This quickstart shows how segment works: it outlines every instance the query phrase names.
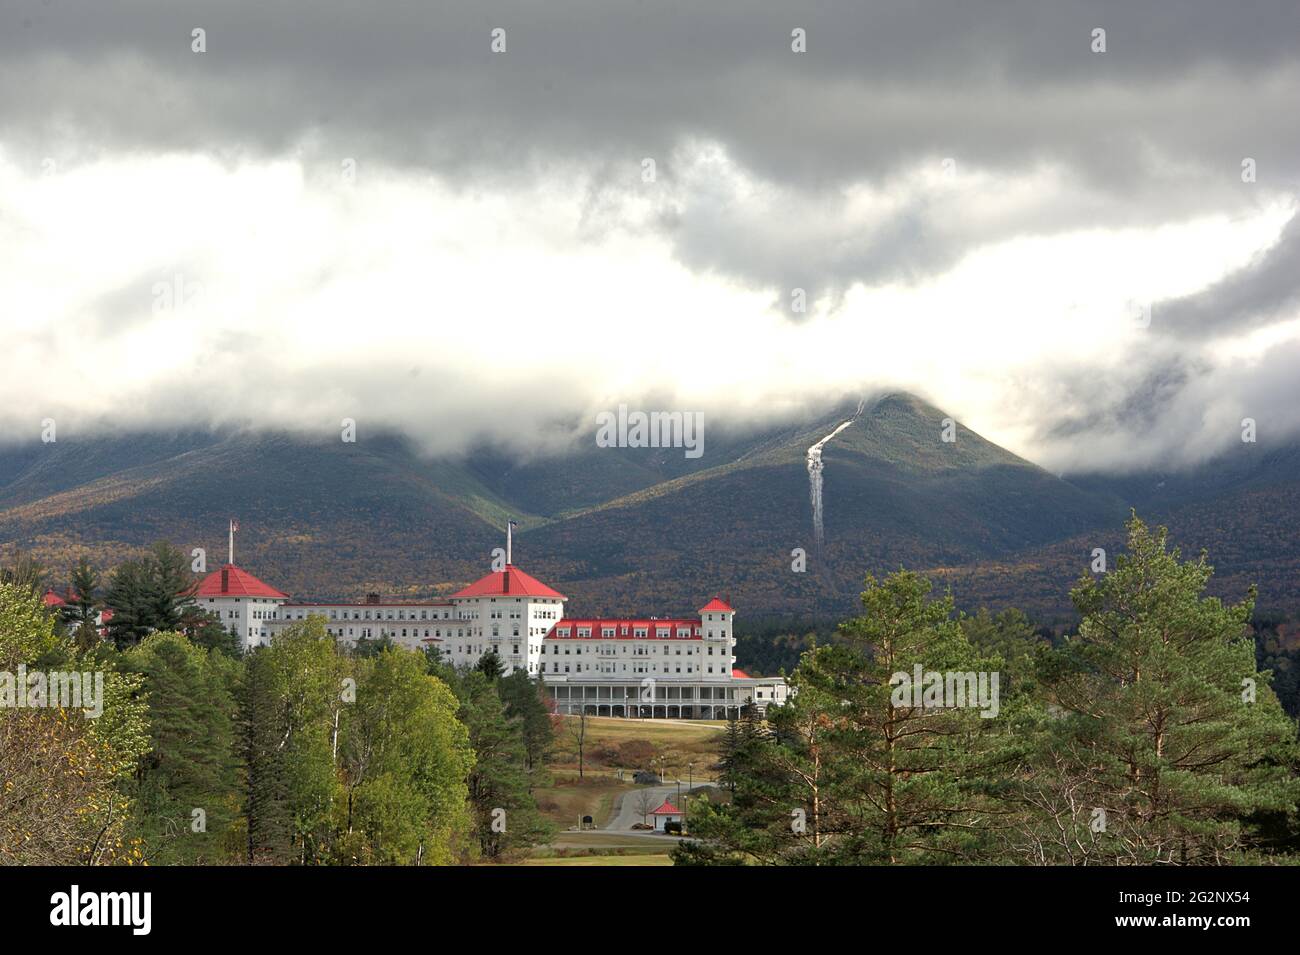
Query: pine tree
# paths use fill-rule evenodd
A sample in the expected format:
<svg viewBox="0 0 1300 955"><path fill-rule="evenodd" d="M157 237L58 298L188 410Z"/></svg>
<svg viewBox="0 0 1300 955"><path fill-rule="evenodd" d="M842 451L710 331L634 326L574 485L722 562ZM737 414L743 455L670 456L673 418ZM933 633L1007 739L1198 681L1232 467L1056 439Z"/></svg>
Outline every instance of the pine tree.
<svg viewBox="0 0 1300 955"><path fill-rule="evenodd" d="M718 781L730 791L735 793L737 778L737 755L742 741L740 720L729 716L719 748L719 757L712 767Z"/></svg>
<svg viewBox="0 0 1300 955"><path fill-rule="evenodd" d="M72 633L81 635L85 638L84 631L88 629L93 633L95 620L101 606L99 598L100 578L98 573L86 557L82 556L70 571L70 583L67 601L61 612L62 619Z"/></svg>
<svg viewBox="0 0 1300 955"><path fill-rule="evenodd" d="M806 651L792 677L790 702L768 712L769 733L752 732L734 757L736 788L732 806L702 807L691 827L701 841L681 848L676 857L680 862L735 863L747 860L786 864L932 863L979 859L988 844L983 830L998 811L997 781L1015 766L1019 750L996 724L973 705L955 706L898 696L896 674L913 675L918 665L927 673L984 673L988 688L1000 661L980 656L966 640L954 617L951 598L930 599L930 582L901 570L880 583L868 576L862 598L865 615L841 625L842 641Z"/></svg>
<svg viewBox="0 0 1300 955"><path fill-rule="evenodd" d="M546 783L545 763L554 744L554 727L551 713L545 698L545 686L541 680L535 680L522 670L517 669L509 675L501 678L497 683L498 693L504 704L507 718L516 722L519 727L524 748L525 766L530 778L530 790Z"/></svg>
<svg viewBox="0 0 1300 955"><path fill-rule="evenodd" d="M281 690L277 670L269 653L264 648L253 651L245 660L243 678L239 688L238 734L242 768L243 807L246 829L246 861L250 864L262 861L282 864L292 860L293 826L288 777L287 754L283 748L287 731L282 725Z"/></svg>
<svg viewBox="0 0 1300 955"><path fill-rule="evenodd" d="M210 864L224 859L238 801L235 760L233 666L195 646L179 634L155 633L124 655L125 666L144 677L143 688L148 700L151 750L140 766L135 789L135 828L145 842L147 859L154 864Z"/></svg>
<svg viewBox="0 0 1300 955"><path fill-rule="evenodd" d="M490 680L495 681L501 677L504 672L504 668L500 656L494 651L490 651L483 655L473 668L484 675Z"/></svg>
<svg viewBox="0 0 1300 955"><path fill-rule="evenodd" d="M243 651L242 642L235 631L224 626L216 614L201 608L196 605L191 604L183 607L181 612L180 631L186 635L193 644L218 653L228 658L237 659L242 656Z"/></svg>
<svg viewBox="0 0 1300 955"><path fill-rule="evenodd" d="M1285 716L1264 675L1256 671L1253 641L1248 629L1254 593L1231 607L1203 595L1213 570L1205 558L1183 562L1177 549L1169 550L1165 527L1152 531L1134 515L1128 524L1128 552L1105 577L1085 577L1071 594L1082 620L1077 636L1041 660L1041 677L1052 712L1025 796L1037 822L1023 826L1017 849L1034 861L1119 864L1223 864L1239 859L1255 840L1244 818L1253 812L1291 810L1297 803L1297 782L1290 770L1295 761L1295 724Z"/></svg>
<svg viewBox="0 0 1300 955"><path fill-rule="evenodd" d="M126 561L116 569L104 601L115 612L108 625L108 632L120 649L133 645L153 631L180 631L188 607L192 606L195 583L190 573L188 562L180 551L166 542L158 542L144 559Z"/></svg>
<svg viewBox="0 0 1300 955"><path fill-rule="evenodd" d="M481 672L471 670L459 683L456 689L460 703L459 718L466 725L475 757L475 764L468 778L469 797L479 849L483 858L496 859L507 853L535 845L549 837L552 828L541 816L529 791L529 781L525 766L525 752L519 728L507 716L494 684Z"/></svg>

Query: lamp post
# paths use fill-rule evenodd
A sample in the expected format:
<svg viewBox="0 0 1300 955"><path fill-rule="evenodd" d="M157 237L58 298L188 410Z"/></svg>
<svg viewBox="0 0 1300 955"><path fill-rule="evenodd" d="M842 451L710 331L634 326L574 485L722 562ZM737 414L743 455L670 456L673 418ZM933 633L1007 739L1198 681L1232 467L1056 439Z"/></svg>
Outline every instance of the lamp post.
<svg viewBox="0 0 1300 955"><path fill-rule="evenodd" d="M687 827L688 819L689 799L693 789L693 761L688 761L688 789L686 797L686 803L683 804L683 826L684 834Z"/></svg>

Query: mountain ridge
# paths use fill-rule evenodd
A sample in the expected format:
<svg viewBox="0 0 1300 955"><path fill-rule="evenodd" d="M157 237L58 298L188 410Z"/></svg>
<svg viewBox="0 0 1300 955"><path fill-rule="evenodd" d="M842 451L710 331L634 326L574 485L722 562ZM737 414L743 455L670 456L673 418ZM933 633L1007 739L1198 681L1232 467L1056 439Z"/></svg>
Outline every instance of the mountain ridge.
<svg viewBox="0 0 1300 955"><path fill-rule="evenodd" d="M1202 482L1189 475L1159 494L1157 476L1060 478L954 422L955 442L940 438L949 415L912 394L894 392L845 401L772 425L714 431L702 462L686 460L681 449L606 449L584 440L568 454L521 462L490 450L457 458L427 459L399 435L378 436L356 444L307 439L282 433L198 432L108 437L53 446L0 446L0 548L29 547L59 574L82 551L109 567L158 538L222 555L228 517L242 520L236 561L299 597L354 598L373 590L416 597L444 593L481 575L502 540L505 519L517 519L517 561L572 596L585 614L677 611L721 589L753 614L827 617L852 611L863 576L908 566L953 587L961 604L1018 604L1042 614L1068 613L1067 588L1087 564L1090 541L1114 541L1131 504L1153 520L1168 514L1185 537L1221 556L1223 580L1237 583L1257 576L1271 602L1300 602L1300 586L1287 577L1300 563L1293 522L1266 520L1263 511L1294 515L1300 504L1296 449L1280 449L1240 462L1227 480L1211 466ZM852 419L822 450L825 541L819 550L813 539L806 449ZM807 569L794 571L802 550Z"/></svg>

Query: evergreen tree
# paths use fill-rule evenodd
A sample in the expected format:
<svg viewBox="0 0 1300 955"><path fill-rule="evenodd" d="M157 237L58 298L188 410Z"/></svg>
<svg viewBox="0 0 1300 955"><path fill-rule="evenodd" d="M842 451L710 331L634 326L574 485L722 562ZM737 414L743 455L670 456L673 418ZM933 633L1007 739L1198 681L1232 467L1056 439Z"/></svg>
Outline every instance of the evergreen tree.
<svg viewBox="0 0 1300 955"><path fill-rule="evenodd" d="M250 860L264 854L275 860L291 858L303 864L319 862L329 854L331 818L338 789L335 764L347 673L321 617L313 616L278 633L269 646L258 648L248 657L240 720L246 770L245 803L249 826L248 849Z"/></svg>
<svg viewBox="0 0 1300 955"><path fill-rule="evenodd" d="M719 782L731 792L735 792L739 767L737 757L742 741L740 720L729 716L719 748L719 757L712 767Z"/></svg>
<svg viewBox="0 0 1300 955"><path fill-rule="evenodd" d="M67 596L67 602L61 612L62 619L72 633L77 634L85 628L93 629L101 605L99 600L100 578L97 571L84 555L70 571L70 584Z"/></svg>
<svg viewBox="0 0 1300 955"><path fill-rule="evenodd" d="M1045 640L1037 634L1033 623L1025 613L1015 608L1006 608L995 614L982 607L975 615L961 617L960 624L967 640L976 651L984 655L998 658L1001 662L1000 691L1004 699L1014 695L1032 695L1035 690L1035 658L1040 649L1048 646Z"/></svg>
<svg viewBox="0 0 1300 955"><path fill-rule="evenodd" d="M283 746L286 731L281 724L283 712L278 674L272 656L260 647L246 658L238 696L239 706L237 727L242 768L243 808L246 830L246 861L250 864L262 861L282 864L292 860L293 826L288 777L288 758Z"/></svg>
<svg viewBox="0 0 1300 955"><path fill-rule="evenodd" d="M504 704L507 718L515 722L519 727L524 748L525 768L530 778L530 790L546 782L545 764L554 744L554 728L551 711L546 701L544 681L532 679L524 670L517 669L509 675L501 678L497 683L498 693Z"/></svg>
<svg viewBox="0 0 1300 955"><path fill-rule="evenodd" d="M155 544L148 555L142 559L126 561L115 570L105 601L115 614L108 625L109 634L120 648L135 644L153 631L177 631L181 629L186 608L192 605L195 585L189 570L189 563L181 552L165 541Z"/></svg>
<svg viewBox="0 0 1300 955"><path fill-rule="evenodd" d="M227 660L195 646L179 633L154 633L124 655L125 666L144 677L143 688L148 700L151 750L140 765L135 788L134 809L135 829L144 842L146 858L153 864L209 864L222 860L227 854L230 831L238 809L234 727L234 666Z"/></svg>
<svg viewBox="0 0 1300 955"><path fill-rule="evenodd" d="M479 659L474 668L477 672L481 673L491 681L495 681L501 677L504 672L504 668L500 656L494 651L490 650Z"/></svg>
<svg viewBox="0 0 1300 955"><path fill-rule="evenodd" d="M737 862L750 859L767 863L836 864L945 862L979 859L988 844L983 828L1000 810L997 795L1000 780L1016 763L1018 748L978 707L899 694L897 675L913 676L918 665L926 674L985 673L988 688L999 661L976 654L953 616L952 598L929 599L930 582L902 570L880 583L868 576L862 598L865 614L841 626L842 642L806 651L792 678L790 702L769 712L770 735L754 733L734 756L736 789L732 806L701 807L691 826L701 842L681 847L676 859L682 862Z"/></svg>
<svg viewBox="0 0 1300 955"><path fill-rule="evenodd" d="M468 729L470 742L475 755L475 764L468 778L469 798L479 850L484 858L491 859L535 845L548 838L553 829L541 816L529 791L529 779L525 767L525 749L517 723L510 720L492 682L481 671L475 670L466 674L456 688L460 704L459 717Z"/></svg>
<svg viewBox="0 0 1300 955"><path fill-rule="evenodd" d="M237 633L225 627L215 613L205 610L193 604L182 607L181 614L180 630L195 645L218 653L233 660L242 656L242 643Z"/></svg>
<svg viewBox="0 0 1300 955"><path fill-rule="evenodd" d="M1223 864L1237 860L1258 841L1244 817L1256 812L1287 812L1296 806L1295 724L1285 716L1263 673L1256 672L1253 640L1247 628L1254 593L1232 606L1202 595L1213 572L1205 556L1185 562L1168 546L1166 529L1151 530L1134 515L1128 524L1128 551L1104 577L1085 577L1071 593L1082 620L1077 636L1041 659L1040 674L1052 712L1023 797L1034 812L1021 828L1016 848L1031 861L1118 864Z"/></svg>

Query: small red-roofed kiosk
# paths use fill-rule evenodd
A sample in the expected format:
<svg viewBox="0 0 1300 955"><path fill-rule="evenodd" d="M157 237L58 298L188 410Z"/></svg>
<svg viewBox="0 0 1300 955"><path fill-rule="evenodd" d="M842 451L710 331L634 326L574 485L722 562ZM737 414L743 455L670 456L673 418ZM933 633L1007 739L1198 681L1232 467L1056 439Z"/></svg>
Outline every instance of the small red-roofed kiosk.
<svg viewBox="0 0 1300 955"><path fill-rule="evenodd" d="M654 820L654 830L661 832L665 831L665 824L671 822L682 823L682 812L669 801L666 800L649 814Z"/></svg>

